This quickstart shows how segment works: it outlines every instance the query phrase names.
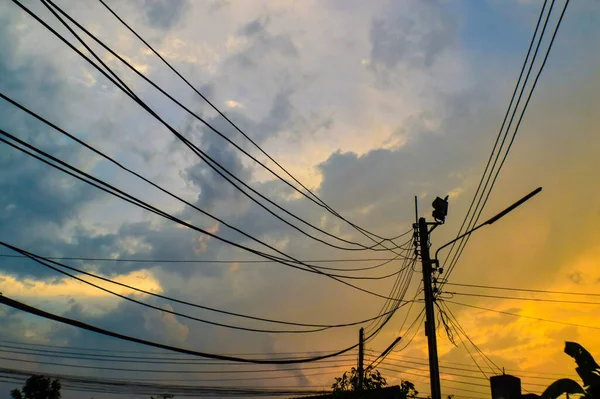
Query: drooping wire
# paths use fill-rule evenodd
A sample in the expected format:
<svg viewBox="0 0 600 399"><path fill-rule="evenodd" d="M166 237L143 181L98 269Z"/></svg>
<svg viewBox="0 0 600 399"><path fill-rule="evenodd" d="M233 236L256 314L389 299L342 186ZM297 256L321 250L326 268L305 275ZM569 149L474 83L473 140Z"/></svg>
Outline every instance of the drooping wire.
<svg viewBox="0 0 600 399"><path fill-rule="evenodd" d="M566 291L547 290L535 289L520 288L510 287L504 287L483 285L469 284L463 284L459 283L445 282L446 285L463 287L474 288L488 289L492 290L511 291L529 292L533 293L556 294L564 295L585 296L589 296L600 297L600 293L589 293Z"/></svg>
<svg viewBox="0 0 600 399"><path fill-rule="evenodd" d="M508 106L494 144L478 186L457 234L457 237L461 235L473 208L484 183L487 174L495 154L496 149L499 143L515 99L526 69L529 59L544 13L548 0L544 0L530 43L515 86ZM451 245L450 249L443 263L444 267L457 242L456 242ZM464 231L468 231L472 221L472 219L466 227ZM526 82L525 81L523 85L524 87ZM501 148L497 151L500 152Z"/></svg>
<svg viewBox="0 0 600 399"><path fill-rule="evenodd" d="M571 0L566 0L547 49L544 58L533 82L532 86L520 115L513 134L499 166L495 174L489 189L485 197L485 199L472 226L476 225L488 200L502 168L505 162L519 130L522 121L539 79L548 59L551 50L560 26L570 1ZM470 236L466 236L465 243L458 254L457 260L453 262L449 271L449 275L469 240ZM551 13L554 0L553 0L543 28L544 31ZM541 37L535 51L536 54L541 42ZM528 76L531 69L531 65L528 74Z"/></svg>
<svg viewBox="0 0 600 399"><path fill-rule="evenodd" d="M247 251L263 257L267 259L276 260L281 264L297 269L325 276L343 284L361 291L384 299L388 299L388 297L357 286L340 279L347 278L354 279L356 276L338 276L323 272L311 265L305 264L298 260L290 257L296 264L290 263L271 255L255 250L219 236L206 230L193 225L166 213L147 203L118 189L113 186L82 171L26 143L0 128L0 134L7 137L55 162L55 164L41 157L0 137L0 141L5 143L43 162L93 186L99 189L135 205L189 228L202 233L233 246ZM302 268L297 264L301 264L310 270ZM81 176L71 172L67 169L73 170Z"/></svg>
<svg viewBox="0 0 600 399"><path fill-rule="evenodd" d="M401 271L407 271L403 274L399 274L390 292L389 297L397 299L395 301L390 299L385 301L378 315L387 314L393 306L394 302L402 301L406 294L406 290L407 290L412 278L413 272L410 268L412 263L411 263L406 256L401 268ZM369 332L372 329L376 329L378 320L375 320L365 327L365 331ZM400 284L400 280L404 280L404 284ZM411 247L407 249L410 251Z"/></svg>
<svg viewBox="0 0 600 399"><path fill-rule="evenodd" d="M309 395L322 394L323 390L316 390L316 387L278 386L236 386L232 387L224 386L192 385L178 385L170 383L164 383L154 380L146 382L138 380L134 382L129 379L122 379L86 376L77 376L53 373L43 373L47 377L60 380L64 390L97 393L150 396L158 393L168 395L200 397L263 397ZM0 374L3 382L22 383L31 375L31 371L4 368L0 368Z"/></svg>
<svg viewBox="0 0 600 399"><path fill-rule="evenodd" d="M381 318L387 316L391 311L383 315L378 315L372 318L355 322L339 324L319 324L301 323L270 319L242 314L223 310L201 305L166 296L123 283L58 262L49 259L21 249L0 241L0 245L13 250L34 261L57 272L97 288L104 290L96 285L65 272L56 267L64 268L106 282L126 288L147 295L192 307L198 308L209 311L232 316L259 321L293 326L318 328L317 330L307 331L305 332L315 332L333 328L338 328L358 325L363 324L377 318ZM107 291L110 293L122 297L122 296L111 291Z"/></svg>
<svg viewBox="0 0 600 399"><path fill-rule="evenodd" d="M507 315L515 317L524 318L532 320L564 325L584 328L591 329L600 330L600 327L560 321L542 318L530 316L522 315L515 313L508 312L467 304L453 301L452 300L444 299L444 303L449 303L465 307L491 312Z"/></svg>
<svg viewBox="0 0 600 399"><path fill-rule="evenodd" d="M400 352L408 347L412 342L416 336L419 329L415 328L424 320L425 314L425 307L420 312L415 319L407 329L403 336L407 336L414 327L414 333L403 346L399 349L394 350L394 348L392 347L385 351L377 358L371 363L370 367L377 367L392 353L396 353ZM397 340L396 343L400 341Z"/></svg>
<svg viewBox="0 0 600 399"><path fill-rule="evenodd" d="M326 209L331 213L347 223L374 241L370 236L393 242L394 238L386 239L374 233L368 231L352 223L344 218L296 178L244 132L229 118L179 72L157 51L112 9L102 0L98 1L120 22L149 49L172 71L189 87L236 130L252 144L263 154L283 171L314 198L309 197L306 193L300 190L255 158L241 149L244 153L265 168L273 175L290 187L302 195L316 204Z"/></svg>
<svg viewBox="0 0 600 399"><path fill-rule="evenodd" d="M2 295L0 295L0 303L12 308L47 319L52 320L79 328L85 330L131 342L179 353L212 359L219 360L242 363L261 364L296 364L314 362L335 357L348 352L358 347L358 343L344 349L323 355L305 358L285 359L254 359L196 351L188 349L176 347L134 337L99 328L86 323L50 313L30 306Z"/></svg>
<svg viewBox="0 0 600 399"><path fill-rule="evenodd" d="M473 355L463 339L461 333L457 328L451 320L452 329L453 328L457 329L456 330L456 334L461 342L462 346L464 347L468 354L483 376L487 379L490 379L481 367ZM441 308L441 305L436 301L438 308ZM492 371L493 373L493 368Z"/></svg>
<svg viewBox="0 0 600 399"><path fill-rule="evenodd" d="M2 93L0 93L0 97L59 132L73 140L122 169L157 188L162 192L172 197L189 206L193 209L212 219L252 240L261 244L289 258L290 257L272 246L231 225L222 219L217 217L167 190L134 171L124 166L119 162L90 145L84 141L79 139L58 126L25 107ZM394 258L385 261L371 268L383 266L402 256L400 252ZM324 270L336 270L337 268L326 267L313 265L314 268ZM401 235L398 238L409 233L410 232L406 232ZM304 262L295 262L301 264ZM407 244L403 244L402 247Z"/></svg>
<svg viewBox="0 0 600 399"><path fill-rule="evenodd" d="M304 235L314 240L333 248L351 251L371 250L376 251L392 251L398 248L378 248L385 240L376 243L372 246L368 246L333 235L290 212L256 190L241 180L209 155L180 134L144 102L121 80L116 81L97 65L46 23L16 0L12 0L48 29L107 78L133 100L162 124L198 156L212 169L241 193L273 216ZM111 70L106 64L66 22L57 14L56 9L80 29L102 46L164 95L170 98L196 118L202 119L163 90L102 42L50 0L42 0L42 2L62 24L98 61L105 69ZM316 230L335 239L361 247L355 248L341 247L314 236L278 215L243 189L231 179L236 181L250 191L281 211ZM228 178L223 172L230 176ZM111 74L116 75L112 70ZM235 146L234 142L230 143Z"/></svg>
<svg viewBox="0 0 600 399"><path fill-rule="evenodd" d="M454 295L461 296L477 297L499 299L512 300L531 301L538 302L561 303L568 304L589 305L593 305L600 306L600 302L584 301L560 300L556 299L538 298L512 297L508 296L496 295L492 295L472 293L460 292L454 292L448 291L444 293L454 296Z"/></svg>
<svg viewBox="0 0 600 399"><path fill-rule="evenodd" d="M484 194L485 188L481 193L477 206L471 218L472 224L471 221L465 230L466 232L476 224L489 198L493 187L506 159L518 132L521 122L528 106L533 93L546 63L570 0L566 0L562 11L545 54L544 58L538 71L512 136L499 167L496 172L487 194ZM518 99L502 142L502 146L507 138L510 127L517 112L518 107L530 73L534 64L536 56L542 41L544 33L552 11L554 0L552 2L548 12L530 65ZM449 267L447 275L450 275L468 242L470 235L459 241L459 249L455 252ZM520 79L523 73L540 24L543 16L546 3L545 1L540 14L534 35L531 41L527 56L522 68ZM493 172L493 166L486 181L486 188L489 183ZM499 149L494 162L494 167L500 156L501 151ZM510 105L502 125L501 133L510 110ZM511 100L511 105L519 85L517 84ZM454 243L444 261L445 264L452 251ZM486 195L481 207L477 210L484 195ZM473 199L469 212L476 198L477 192ZM494 153L493 150L488 165ZM482 180L485 178L485 171ZM465 221L469 215L468 212Z"/></svg>

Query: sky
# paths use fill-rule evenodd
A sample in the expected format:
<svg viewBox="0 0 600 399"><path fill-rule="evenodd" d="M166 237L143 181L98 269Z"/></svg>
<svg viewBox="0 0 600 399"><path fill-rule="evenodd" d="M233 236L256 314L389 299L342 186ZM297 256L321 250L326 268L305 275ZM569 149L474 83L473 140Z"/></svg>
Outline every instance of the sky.
<svg viewBox="0 0 600 399"><path fill-rule="evenodd" d="M271 1L113 0L106 3L271 157L346 219L385 238L411 231L417 195L420 215L431 219L431 201L449 195L449 217L431 234L432 251L457 235L487 162L519 74L543 2L535 0ZM0 128L190 224L250 248L275 253L224 224L235 227L285 253L302 260L390 258L389 251L350 251L325 245L349 246L277 210L287 225L235 189L162 125L94 68L11 1L0 4L0 91L185 201L180 201L131 175L1 99ZM317 324L347 323L376 316L385 301L323 276L272 263L242 263L260 257L129 204L0 143L0 241L45 256L150 260L145 262L64 261L69 265L163 295L211 307L261 317ZM600 143L600 10L593 0L571 1L548 60L482 217L491 217L537 187L544 187L539 195L499 221L474 233L448 282L455 283L573 292L600 293L600 186L598 182ZM4 257L0 259L0 293L41 309L136 337L206 352L251 354L331 352L357 343L357 326L307 334L272 334L229 330L132 304L22 258ZM470 339L498 366L521 377L526 390L540 393L548 380L525 376L563 376L577 379L574 362L563 351L565 341L576 341L600 357L600 334L585 325L599 328L597 305L464 296L452 292L530 298L596 302L592 297L484 290L445 284L442 299L523 316L517 317L446 303ZM166 122L245 183L278 205L330 234L366 245L373 243L346 223L303 197L152 87L97 44L91 45L103 61ZM56 0L58 5L142 73L242 149L289 180L282 170L222 118L97 1ZM427 362L427 343L418 317L424 304L418 301L400 309L367 348L379 354L399 335L404 337L393 356L406 373L381 370L391 385L408 378L423 392L429 392L426 367L405 361ZM119 351L151 350L0 307L0 340ZM355 362L355 350L327 373L304 371L279 372L285 379L231 382L222 385L323 387ZM3 360L2 367L94 377L148 378L148 374L44 365L41 357L4 354L27 362ZM265 324L223 316L112 286L117 293L160 307L223 323L259 328ZM437 335L441 363L476 366L470 354L458 340L455 346L440 328ZM486 380L473 387L454 382L462 378L443 373L443 394L489 398ZM30 0L22 2L81 50L86 51L40 2ZM395 278L348 282L385 296L389 294ZM398 259L381 268L356 274L378 276L398 271L403 263ZM421 278L417 264L405 299L415 297ZM158 263L160 259L222 261L218 263ZM377 264L339 261L328 266L353 267ZM564 2L556 0L548 38ZM488 375L494 373L475 352L474 357ZM83 360L53 360L73 365L90 365ZM155 380L174 378L167 372L150 375ZM0 382L0 392L8 392L15 384ZM224 222L205 217L195 207L211 213ZM65 391L64 398L80 397L79 393ZM290 224L321 240L311 239ZM95 398L120 398L100 393ZM0 254L16 255L5 247Z"/></svg>

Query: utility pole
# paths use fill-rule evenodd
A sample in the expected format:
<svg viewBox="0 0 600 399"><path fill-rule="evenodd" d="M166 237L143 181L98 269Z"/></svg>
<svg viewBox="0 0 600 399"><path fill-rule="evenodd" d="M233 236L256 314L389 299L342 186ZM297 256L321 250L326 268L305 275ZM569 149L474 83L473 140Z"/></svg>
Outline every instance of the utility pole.
<svg viewBox="0 0 600 399"><path fill-rule="evenodd" d="M429 236L428 225L425 218L421 217L418 222L418 229L420 241L420 249L422 264L424 292L426 318L425 325L425 331L428 341L429 362L430 370L431 399L441 399L441 391L438 359L435 321L434 306L434 294L432 288L432 264L429 251Z"/></svg>
<svg viewBox="0 0 600 399"><path fill-rule="evenodd" d="M358 390L362 391L364 388L364 333L364 329L360 327L359 334L359 344L358 351L359 349L358 358Z"/></svg>
<svg viewBox="0 0 600 399"><path fill-rule="evenodd" d="M432 284L432 276L434 269L433 265L436 264L436 270L440 273L443 271L439 267L438 255L440 250L459 240L469 236L475 231L486 225L491 225L539 193L543 189L540 187L524 197L501 212L486 221L464 233L447 243L438 248L435 254L434 260L431 260L429 249L429 238L430 232L440 224L444 224L448 209L448 195L444 200L438 197L433 201L432 205L434 209L432 215L435 221L429 223L422 216L414 226L418 231L419 244L422 263L425 309L426 315L425 328L425 332L428 339L428 345L430 372L431 399L441 399L441 392L437 346L437 342L434 310L435 294ZM427 229L429 225L433 225L431 230ZM415 210L417 202L415 197Z"/></svg>

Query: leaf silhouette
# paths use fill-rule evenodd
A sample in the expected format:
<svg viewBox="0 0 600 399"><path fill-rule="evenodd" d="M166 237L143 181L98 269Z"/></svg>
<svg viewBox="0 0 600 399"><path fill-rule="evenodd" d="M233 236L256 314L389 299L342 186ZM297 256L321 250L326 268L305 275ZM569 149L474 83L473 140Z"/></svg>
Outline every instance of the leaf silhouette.
<svg viewBox="0 0 600 399"><path fill-rule="evenodd" d="M593 357L584 347L579 344L575 342L566 342L564 352L575 359L576 362L579 367L588 369L593 370L599 369L600 367L596 362Z"/></svg>
<svg viewBox="0 0 600 399"><path fill-rule="evenodd" d="M542 393L541 397L545 399L554 399L558 398L564 394L585 394L584 390L578 383L571 379L559 379L553 383Z"/></svg>

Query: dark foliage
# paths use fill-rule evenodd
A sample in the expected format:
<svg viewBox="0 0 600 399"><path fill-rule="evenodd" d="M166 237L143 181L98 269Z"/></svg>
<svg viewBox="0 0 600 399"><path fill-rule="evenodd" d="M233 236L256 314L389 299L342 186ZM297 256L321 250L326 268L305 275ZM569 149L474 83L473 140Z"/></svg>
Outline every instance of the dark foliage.
<svg viewBox="0 0 600 399"><path fill-rule="evenodd" d="M61 387L60 381L56 379L52 380L41 375L34 375L28 378L21 390L17 389L12 390L11 395L12 399L60 399L61 395L60 391Z"/></svg>

